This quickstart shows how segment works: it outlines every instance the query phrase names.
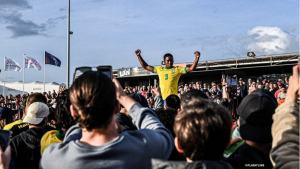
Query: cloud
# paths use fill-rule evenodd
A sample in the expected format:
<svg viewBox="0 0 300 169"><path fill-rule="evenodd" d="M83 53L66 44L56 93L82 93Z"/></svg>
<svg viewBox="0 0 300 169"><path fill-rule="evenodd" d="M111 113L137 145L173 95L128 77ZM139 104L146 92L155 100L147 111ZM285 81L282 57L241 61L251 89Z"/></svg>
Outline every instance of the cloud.
<svg viewBox="0 0 300 169"><path fill-rule="evenodd" d="M64 8L60 8L59 11L66 11L67 9L67 7L62 7Z"/></svg>
<svg viewBox="0 0 300 169"><path fill-rule="evenodd" d="M22 12L25 10L32 9L32 6L25 0L1 0L0 15L0 23L4 23L2 25L7 29L11 31L13 35L12 34L11 38L16 38L28 36L47 36L45 32L50 28L54 28L59 22L60 21L66 19L66 16L63 16L55 18L48 19L45 23L37 23L31 20L27 20L23 19L23 17Z"/></svg>
<svg viewBox="0 0 300 169"><path fill-rule="evenodd" d="M67 16L60 16L62 17L52 18L51 18L47 20L47 24L49 28L53 28L56 27L56 23L57 25L59 21L63 21L63 20L67 19Z"/></svg>
<svg viewBox="0 0 300 169"><path fill-rule="evenodd" d="M17 7L21 8L30 9L33 7L26 1L28 0L1 0L1 7Z"/></svg>
<svg viewBox="0 0 300 169"><path fill-rule="evenodd" d="M37 24L32 21L20 19L22 18L22 14L20 13L12 13L1 16L4 22L9 24L9 26L6 26L7 29L11 31L12 31L13 35L10 37L15 38L26 36L42 35L45 36L44 32L46 31L46 24Z"/></svg>
<svg viewBox="0 0 300 169"><path fill-rule="evenodd" d="M293 36L290 34L277 27L267 27L257 26L247 32L248 35L251 42L248 44L247 48L249 51L253 51L258 53L265 54L285 53L290 47L291 43L293 40Z"/></svg>

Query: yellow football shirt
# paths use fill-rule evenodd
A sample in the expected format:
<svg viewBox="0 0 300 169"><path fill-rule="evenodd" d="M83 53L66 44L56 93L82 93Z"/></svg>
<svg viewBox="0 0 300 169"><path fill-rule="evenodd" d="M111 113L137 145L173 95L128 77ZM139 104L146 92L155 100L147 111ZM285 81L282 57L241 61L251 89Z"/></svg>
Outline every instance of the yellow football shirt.
<svg viewBox="0 0 300 169"><path fill-rule="evenodd" d="M186 74L186 67L181 67L177 66L172 68L168 68L159 66L157 67L153 67L153 73L157 73L159 77L159 85L160 87L163 100L165 100L169 95L173 94L177 95L178 87L178 83L179 79L182 74Z"/></svg>
<svg viewBox="0 0 300 169"><path fill-rule="evenodd" d="M8 124L5 126L4 126L3 130L9 130L15 125L23 123L23 120L21 119L18 120Z"/></svg>

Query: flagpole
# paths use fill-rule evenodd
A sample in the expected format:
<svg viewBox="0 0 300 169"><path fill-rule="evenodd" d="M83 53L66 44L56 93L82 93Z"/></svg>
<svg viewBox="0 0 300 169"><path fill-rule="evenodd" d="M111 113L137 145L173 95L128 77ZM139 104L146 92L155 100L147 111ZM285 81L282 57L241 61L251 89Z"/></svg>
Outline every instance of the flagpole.
<svg viewBox="0 0 300 169"><path fill-rule="evenodd" d="M3 96L5 99L5 87L6 73L6 57L4 57L4 81L3 92Z"/></svg>
<svg viewBox="0 0 300 169"><path fill-rule="evenodd" d="M24 94L24 88L25 74L25 54L23 54L23 96Z"/></svg>
<svg viewBox="0 0 300 169"><path fill-rule="evenodd" d="M69 61L70 63L70 0L68 0L68 23L67 38L67 81L66 79L67 83L66 81L67 85L66 83L67 88L69 88L69 79L70 67L69 63L70 65Z"/></svg>
<svg viewBox="0 0 300 169"><path fill-rule="evenodd" d="M46 54L46 51L44 51L44 93L45 91L45 72L46 66L45 68L46 63L45 65L46 60L45 62L46 55L45 57Z"/></svg>

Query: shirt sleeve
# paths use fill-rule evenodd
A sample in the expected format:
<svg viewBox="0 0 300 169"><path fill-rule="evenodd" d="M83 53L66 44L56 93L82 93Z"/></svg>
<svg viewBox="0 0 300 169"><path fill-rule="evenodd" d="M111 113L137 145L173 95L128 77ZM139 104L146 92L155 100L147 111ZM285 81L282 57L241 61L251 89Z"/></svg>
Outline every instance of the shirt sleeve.
<svg viewBox="0 0 300 169"><path fill-rule="evenodd" d="M186 74L187 73L186 68L187 67L180 67L179 72L182 74Z"/></svg>
<svg viewBox="0 0 300 169"><path fill-rule="evenodd" d="M157 67L153 67L152 73L153 71L153 73L157 73Z"/></svg>

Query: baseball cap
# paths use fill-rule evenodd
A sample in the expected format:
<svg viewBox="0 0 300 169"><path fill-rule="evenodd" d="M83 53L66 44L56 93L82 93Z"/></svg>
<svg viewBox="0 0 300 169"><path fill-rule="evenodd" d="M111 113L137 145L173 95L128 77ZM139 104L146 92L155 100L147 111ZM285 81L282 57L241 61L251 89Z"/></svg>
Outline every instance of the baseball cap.
<svg viewBox="0 0 300 169"><path fill-rule="evenodd" d="M43 119L49 115L49 110L48 106L44 103L40 102L35 102L31 104L30 105L28 108L27 113L23 121L31 124L39 124Z"/></svg>
<svg viewBox="0 0 300 169"><path fill-rule="evenodd" d="M7 107L0 107L0 120L4 119L8 116L9 116L17 114L19 110L13 110Z"/></svg>
<svg viewBox="0 0 300 169"><path fill-rule="evenodd" d="M275 112L277 106L277 102L273 94L267 90L263 89L257 89L243 99L239 107L238 108L238 112L240 116L240 130L241 136L244 140L248 140L261 143L268 143L272 142L271 128L273 121L272 117Z"/></svg>
<svg viewBox="0 0 300 169"><path fill-rule="evenodd" d="M242 81L244 79L240 78L239 81Z"/></svg>

